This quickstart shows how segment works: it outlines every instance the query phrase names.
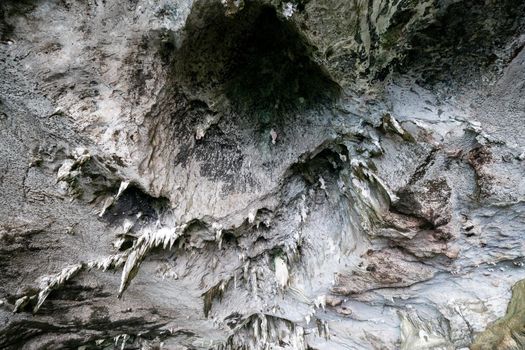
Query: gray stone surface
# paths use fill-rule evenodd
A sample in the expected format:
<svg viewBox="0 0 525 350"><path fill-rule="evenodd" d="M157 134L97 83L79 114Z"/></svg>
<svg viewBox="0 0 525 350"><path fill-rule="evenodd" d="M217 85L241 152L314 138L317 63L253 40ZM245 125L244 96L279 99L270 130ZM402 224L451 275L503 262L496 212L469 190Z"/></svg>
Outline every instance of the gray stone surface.
<svg viewBox="0 0 525 350"><path fill-rule="evenodd" d="M506 320L519 320L520 313L506 311L514 284L525 278L523 231L525 224L525 123L525 2L519 1L312 0L308 1L249 0L128 0L7 0L0 3L0 349L460 349L492 343L500 349L518 349L524 344L504 333ZM521 289L517 287L509 310L516 310Z"/></svg>

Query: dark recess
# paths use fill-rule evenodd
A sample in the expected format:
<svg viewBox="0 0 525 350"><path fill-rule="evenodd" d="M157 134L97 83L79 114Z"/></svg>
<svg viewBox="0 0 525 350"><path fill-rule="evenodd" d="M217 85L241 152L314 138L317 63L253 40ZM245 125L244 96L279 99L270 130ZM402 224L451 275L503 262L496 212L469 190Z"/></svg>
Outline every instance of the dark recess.
<svg viewBox="0 0 525 350"><path fill-rule="evenodd" d="M278 17L274 8L250 2L236 16L225 16L224 7L218 3L212 4L196 4L188 19L184 43L174 56L174 74L179 82L194 95L205 93L217 96L224 94L228 98L233 112L243 118L247 118L251 123L256 122L261 128L271 124L278 125L282 123L278 120L288 114L310 109L333 102L339 96L339 88L322 68L311 59L312 48L290 22Z"/></svg>
<svg viewBox="0 0 525 350"><path fill-rule="evenodd" d="M139 223L143 225L156 221L161 213L169 207L169 201L164 198L156 198L151 196L134 186L130 186L122 193L117 201L107 209L102 218L104 220L111 224L118 225L122 224L127 217L132 220L137 219L137 215L140 213Z"/></svg>
<svg viewBox="0 0 525 350"><path fill-rule="evenodd" d="M485 1L465 0L450 5L431 25L413 35L409 43L406 59L396 68L402 73L417 72L420 77L418 83L428 87L438 84L447 84L456 83L460 85L468 84L478 87L482 75L490 73L495 74L498 68L498 60L501 65L512 58L512 52L508 55L503 53L511 38L520 34L525 28L525 1L518 0Z"/></svg>

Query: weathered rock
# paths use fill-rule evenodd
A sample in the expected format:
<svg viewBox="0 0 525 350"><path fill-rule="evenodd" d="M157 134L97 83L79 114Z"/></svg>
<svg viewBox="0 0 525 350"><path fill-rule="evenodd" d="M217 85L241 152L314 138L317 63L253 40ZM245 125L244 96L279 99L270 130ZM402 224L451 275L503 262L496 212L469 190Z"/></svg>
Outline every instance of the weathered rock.
<svg viewBox="0 0 525 350"><path fill-rule="evenodd" d="M524 289L525 281L522 280L514 285L512 289L512 297L509 303L505 316L498 320L486 330L477 336L472 346L473 350L482 349L522 349L525 345L525 339L523 335L524 313L523 315Z"/></svg>
<svg viewBox="0 0 525 350"><path fill-rule="evenodd" d="M520 305L525 251L522 235L525 224L525 127L523 123L525 71L525 1L494 1L230 0L130 1L5 0L0 5L0 349L153 349L400 349L522 348Z"/></svg>

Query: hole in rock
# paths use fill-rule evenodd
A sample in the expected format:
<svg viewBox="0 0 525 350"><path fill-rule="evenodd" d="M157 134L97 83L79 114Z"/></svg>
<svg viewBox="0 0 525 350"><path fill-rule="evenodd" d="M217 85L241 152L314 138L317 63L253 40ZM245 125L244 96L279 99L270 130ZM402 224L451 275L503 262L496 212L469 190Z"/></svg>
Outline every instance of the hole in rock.
<svg viewBox="0 0 525 350"><path fill-rule="evenodd" d="M168 208L168 200L164 198L157 198L153 197L134 186L129 186L120 196L116 202L106 210L103 219L113 225L120 225L127 219L134 221L138 219L138 221L142 226L153 222L159 218L159 214Z"/></svg>
<svg viewBox="0 0 525 350"><path fill-rule="evenodd" d="M210 4L203 1L194 5L185 29L185 39L174 57L174 68L177 82L182 85L189 95L199 96L203 94L216 98L222 95L227 97L231 110L241 118L247 118L250 123L256 122L260 126L275 124L281 124L283 116L330 103L336 100L339 93L339 87L317 63L311 58L313 49L290 22L278 16L274 8L249 1L241 11L232 16L226 16L224 7L219 3Z"/></svg>

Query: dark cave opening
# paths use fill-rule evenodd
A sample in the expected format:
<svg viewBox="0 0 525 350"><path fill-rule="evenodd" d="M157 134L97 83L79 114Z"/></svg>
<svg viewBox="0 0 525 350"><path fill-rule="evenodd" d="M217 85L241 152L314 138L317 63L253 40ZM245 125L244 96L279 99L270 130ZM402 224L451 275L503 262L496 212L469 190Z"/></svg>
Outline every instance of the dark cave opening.
<svg viewBox="0 0 525 350"><path fill-rule="evenodd" d="M479 86L482 76L489 76L497 73L499 68L513 57L513 49L505 49L511 37L515 37L525 29L525 16L515 14L523 14L525 10L525 2L513 0L487 1L464 0L450 5L427 27L412 35L410 40L406 58L397 69L402 73L417 71L420 77L418 83L423 86L431 87L437 84L443 84L448 87L459 82L475 86Z"/></svg>
<svg viewBox="0 0 525 350"><path fill-rule="evenodd" d="M247 3L245 7L234 16L226 16L224 7L218 3L211 5L200 2L195 5L188 19L185 31L185 40L175 54L174 65L176 80L191 94L197 96L204 94L215 96L226 96L232 112L242 117L246 117L263 125L275 124L285 115L330 104L339 96L339 87L319 65L311 58L313 49L297 31L293 24L279 17L274 8L256 3Z"/></svg>
<svg viewBox="0 0 525 350"><path fill-rule="evenodd" d="M135 185L131 185L125 189L119 197L105 212L101 219L114 226L122 225L126 219L134 221L141 227L152 223L158 220L161 213L167 210L169 206L169 201L164 197L156 198L151 196ZM130 242L125 242L123 248L129 246Z"/></svg>

